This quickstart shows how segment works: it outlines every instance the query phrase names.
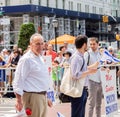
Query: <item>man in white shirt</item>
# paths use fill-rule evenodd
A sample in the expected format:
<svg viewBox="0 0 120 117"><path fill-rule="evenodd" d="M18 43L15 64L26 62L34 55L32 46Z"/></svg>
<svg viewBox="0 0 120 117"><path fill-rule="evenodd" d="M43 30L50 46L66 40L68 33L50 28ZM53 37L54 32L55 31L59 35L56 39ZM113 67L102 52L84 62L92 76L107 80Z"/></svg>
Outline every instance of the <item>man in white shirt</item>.
<svg viewBox="0 0 120 117"><path fill-rule="evenodd" d="M44 41L42 36L41 35L36 33L37 34L33 34L30 39L30 50L26 53L23 56L18 63L15 74L15 77L13 83L13 87L16 97L16 109L19 111L21 111L24 106L24 109L28 108L31 109L32 113L33 114L29 117L46 117L47 107L47 102L50 107L52 106L52 102L48 99L47 101L46 94L46 93L49 88L50 78L49 79L49 74L43 59L41 55L43 49L43 45Z"/></svg>

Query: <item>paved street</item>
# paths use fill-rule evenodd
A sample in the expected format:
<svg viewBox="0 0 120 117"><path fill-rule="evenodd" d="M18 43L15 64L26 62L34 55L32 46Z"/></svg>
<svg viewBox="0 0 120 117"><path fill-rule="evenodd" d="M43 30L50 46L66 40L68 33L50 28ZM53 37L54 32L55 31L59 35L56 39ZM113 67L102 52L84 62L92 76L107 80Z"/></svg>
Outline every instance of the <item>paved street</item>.
<svg viewBox="0 0 120 117"><path fill-rule="evenodd" d="M15 106L14 108L15 103L15 99L11 99L7 98L0 101L0 117L14 117L16 116L12 116L10 115L15 114L16 110L15 112ZM57 117L57 112L59 112L65 116L66 117L70 117L70 103L67 103L61 104L57 102L56 103L52 108L48 108L48 117ZM104 107L104 102L103 100L102 105L102 117L106 117L104 116L103 115L105 114ZM114 117L120 117L120 112L119 115L114 115ZM88 104L86 108L86 114L88 111ZM120 99L118 100L119 104L119 109L120 107ZM95 117L95 113L94 116ZM87 115L85 116L87 117Z"/></svg>

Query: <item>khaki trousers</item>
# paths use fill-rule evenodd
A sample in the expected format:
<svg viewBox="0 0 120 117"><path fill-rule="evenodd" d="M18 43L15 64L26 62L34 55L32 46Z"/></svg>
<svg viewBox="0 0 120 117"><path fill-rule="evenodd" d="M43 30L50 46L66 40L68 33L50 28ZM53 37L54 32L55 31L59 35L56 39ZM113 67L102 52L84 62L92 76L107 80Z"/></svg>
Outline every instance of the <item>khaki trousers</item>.
<svg viewBox="0 0 120 117"><path fill-rule="evenodd" d="M42 94L30 93L24 92L23 97L23 104L25 109L28 108L30 108L32 111L32 115L28 116L29 117L47 117L47 100L46 95Z"/></svg>

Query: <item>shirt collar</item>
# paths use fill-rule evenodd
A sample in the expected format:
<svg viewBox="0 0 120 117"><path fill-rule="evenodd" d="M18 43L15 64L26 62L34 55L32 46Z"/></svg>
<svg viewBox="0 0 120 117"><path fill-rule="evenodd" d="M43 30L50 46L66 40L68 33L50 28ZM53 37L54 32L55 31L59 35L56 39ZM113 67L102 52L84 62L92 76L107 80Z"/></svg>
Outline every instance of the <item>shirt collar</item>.
<svg viewBox="0 0 120 117"><path fill-rule="evenodd" d="M78 55L83 57L85 55L83 54L77 50L76 51L76 52Z"/></svg>
<svg viewBox="0 0 120 117"><path fill-rule="evenodd" d="M99 49L95 50L97 51L92 51L91 47L89 51L89 52L98 53L99 51Z"/></svg>
<svg viewBox="0 0 120 117"><path fill-rule="evenodd" d="M39 56L35 55L33 51L29 50L29 52L33 55L31 56L38 58L36 57L41 57L40 53Z"/></svg>

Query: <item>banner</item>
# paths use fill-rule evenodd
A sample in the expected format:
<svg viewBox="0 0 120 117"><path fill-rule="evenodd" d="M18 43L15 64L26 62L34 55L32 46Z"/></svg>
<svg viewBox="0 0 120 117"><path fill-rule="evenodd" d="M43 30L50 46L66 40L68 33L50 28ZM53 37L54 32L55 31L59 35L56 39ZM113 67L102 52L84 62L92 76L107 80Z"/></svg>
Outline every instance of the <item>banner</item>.
<svg viewBox="0 0 120 117"><path fill-rule="evenodd" d="M104 97L105 104L105 108L106 116L109 117L113 116L118 110L118 102L117 98L116 83L116 70L114 69L110 70L107 70L101 71L101 76L102 86Z"/></svg>

